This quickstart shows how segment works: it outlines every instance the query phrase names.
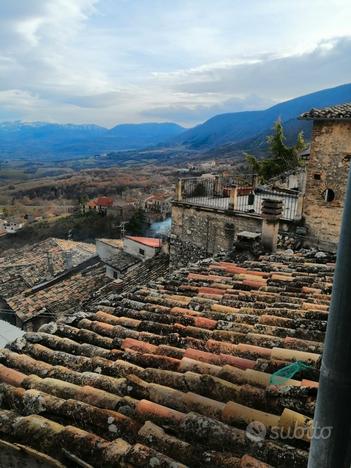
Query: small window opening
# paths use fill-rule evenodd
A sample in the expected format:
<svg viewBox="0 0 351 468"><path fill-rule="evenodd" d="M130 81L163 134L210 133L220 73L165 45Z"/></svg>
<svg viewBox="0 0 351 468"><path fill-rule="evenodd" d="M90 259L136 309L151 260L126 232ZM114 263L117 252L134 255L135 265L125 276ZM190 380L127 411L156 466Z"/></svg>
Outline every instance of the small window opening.
<svg viewBox="0 0 351 468"><path fill-rule="evenodd" d="M144 255L145 255L145 250L140 248L139 249L139 254Z"/></svg>
<svg viewBox="0 0 351 468"><path fill-rule="evenodd" d="M253 205L255 200L255 196L254 193L250 193L248 196L248 205Z"/></svg>
<svg viewBox="0 0 351 468"><path fill-rule="evenodd" d="M321 180L321 174L317 173L315 173L314 176L314 180Z"/></svg>
<svg viewBox="0 0 351 468"><path fill-rule="evenodd" d="M326 202L332 202L335 198L335 193L332 189L328 188L322 193L323 197Z"/></svg>

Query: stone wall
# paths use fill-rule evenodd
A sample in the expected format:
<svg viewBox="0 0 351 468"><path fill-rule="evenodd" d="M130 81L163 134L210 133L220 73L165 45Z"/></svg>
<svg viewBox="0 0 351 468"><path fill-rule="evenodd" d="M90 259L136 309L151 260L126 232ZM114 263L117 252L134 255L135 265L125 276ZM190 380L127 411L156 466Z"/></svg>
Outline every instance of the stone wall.
<svg viewBox="0 0 351 468"><path fill-rule="evenodd" d="M210 208L192 206L178 202L174 202L172 209L172 226L170 240L170 265L171 269L180 268L188 264L205 258L212 257L221 252L230 252L233 248L234 242L238 233L242 231L257 232L261 234L262 228L262 219L260 216ZM282 237L291 239L290 248L295 242L297 223L280 221L279 228ZM298 240L301 245L301 239L298 235Z"/></svg>
<svg viewBox="0 0 351 468"><path fill-rule="evenodd" d="M351 154L351 121L314 121L310 159L308 165L306 189L304 204L304 215L308 232L307 235L309 243L324 249L335 250L338 242L342 214ZM331 199L334 194L334 199L327 202L325 198L327 189Z"/></svg>
<svg viewBox="0 0 351 468"><path fill-rule="evenodd" d="M197 208L179 203L174 203L172 210L172 227L170 243L170 259L172 268L178 268L183 266L190 262L209 257L221 251L227 252L231 250L237 233L245 230L253 232L261 232L261 227L262 219L257 216L249 216L244 214L230 213L209 208Z"/></svg>

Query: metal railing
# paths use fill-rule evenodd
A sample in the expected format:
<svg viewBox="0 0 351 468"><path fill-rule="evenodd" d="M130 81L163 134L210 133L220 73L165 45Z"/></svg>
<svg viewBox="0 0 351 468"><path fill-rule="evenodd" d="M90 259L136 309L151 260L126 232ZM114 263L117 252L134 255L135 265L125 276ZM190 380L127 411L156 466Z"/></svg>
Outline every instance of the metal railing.
<svg viewBox="0 0 351 468"><path fill-rule="evenodd" d="M236 203L234 209L241 212L252 213L260 215L262 214L262 204L264 199L277 200L282 201L282 212L281 219L290 220L298 219L299 199L299 194L288 193L280 192L281 191L262 189L257 188L247 195L237 196Z"/></svg>
<svg viewBox="0 0 351 468"><path fill-rule="evenodd" d="M225 177L214 176L212 177L179 179L177 186L177 201L195 206L219 209L220 210L229 210L259 216L262 214L262 203L264 199L282 200L283 206L281 219L286 220L296 220L301 218L302 196L299 192L285 192L277 190L257 187L248 184L244 185L235 185L235 181L233 177Z"/></svg>
<svg viewBox="0 0 351 468"><path fill-rule="evenodd" d="M227 209L229 204L230 191L230 187L234 185L234 181L216 176L212 177L203 177L182 179L180 182L181 184L181 194L180 199L193 205L211 207L221 209Z"/></svg>

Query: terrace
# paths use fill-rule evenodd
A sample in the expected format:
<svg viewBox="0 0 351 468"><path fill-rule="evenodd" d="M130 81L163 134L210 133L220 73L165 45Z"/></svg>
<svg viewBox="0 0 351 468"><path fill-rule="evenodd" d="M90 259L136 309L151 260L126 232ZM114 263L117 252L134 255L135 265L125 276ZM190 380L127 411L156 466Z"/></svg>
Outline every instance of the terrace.
<svg viewBox="0 0 351 468"><path fill-rule="evenodd" d="M262 203L264 199L279 200L283 202L282 214L281 219L287 221L296 221L302 218L302 205L303 197L301 193L293 190L277 190L256 186L253 179L250 183L240 182L233 178L214 176L203 178L204 177L179 179L177 184L176 197L176 202L186 205L200 207L209 208L222 211L237 213L243 213L254 216L262 216Z"/></svg>

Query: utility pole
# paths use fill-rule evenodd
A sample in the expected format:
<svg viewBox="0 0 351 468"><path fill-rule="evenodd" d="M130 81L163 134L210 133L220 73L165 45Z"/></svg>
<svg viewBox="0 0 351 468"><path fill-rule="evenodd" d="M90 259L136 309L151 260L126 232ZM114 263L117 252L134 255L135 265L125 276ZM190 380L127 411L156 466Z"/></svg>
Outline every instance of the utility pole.
<svg viewBox="0 0 351 468"><path fill-rule="evenodd" d="M324 348L320 372L320 379L314 421L314 433L310 450L308 468L349 468L351 464L351 406L350 402L351 394L351 221L351 177L349 173L347 190L343 214L342 223L331 302Z"/></svg>
<svg viewBox="0 0 351 468"><path fill-rule="evenodd" d="M126 224L128 224L128 221L122 221L118 227L120 228L121 236L122 239L124 239L126 230Z"/></svg>

